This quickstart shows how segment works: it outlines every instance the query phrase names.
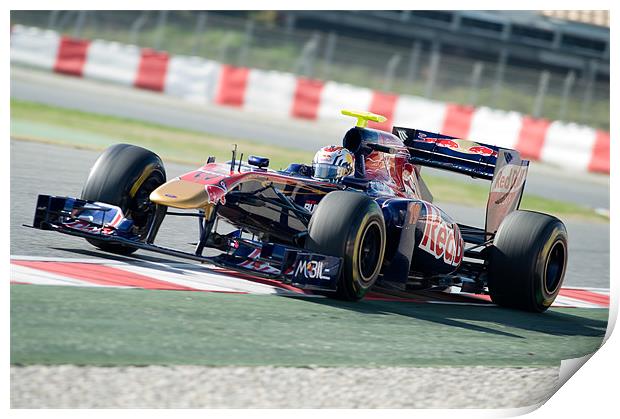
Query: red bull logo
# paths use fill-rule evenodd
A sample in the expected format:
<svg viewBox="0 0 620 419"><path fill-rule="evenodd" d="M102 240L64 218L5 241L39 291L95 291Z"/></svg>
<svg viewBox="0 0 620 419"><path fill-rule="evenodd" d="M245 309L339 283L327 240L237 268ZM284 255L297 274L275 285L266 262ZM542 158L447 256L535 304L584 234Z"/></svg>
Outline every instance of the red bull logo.
<svg viewBox="0 0 620 419"><path fill-rule="evenodd" d="M423 134L421 134L414 140L417 142L429 143L434 144L440 147L445 147L458 152L469 154L476 154L488 157L490 156L497 157L498 153L490 147L481 144L466 140L445 138L429 137Z"/></svg>
<svg viewBox="0 0 620 419"><path fill-rule="evenodd" d="M341 146L334 145L330 145L323 148L323 151L328 152L333 152L338 151L344 148Z"/></svg>
<svg viewBox="0 0 620 419"><path fill-rule="evenodd" d="M521 190L525 182L527 174L527 166L509 164L502 167L494 176L491 187L491 193L507 193Z"/></svg>
<svg viewBox="0 0 620 419"><path fill-rule="evenodd" d="M223 187L215 185L205 185L205 190L207 194L207 199L209 203L214 205L220 202L223 206L226 202L225 197L227 191Z"/></svg>
<svg viewBox="0 0 620 419"><path fill-rule="evenodd" d="M461 237L460 230L456 224L448 224L442 218L438 209L431 205L424 203L426 211L426 219L425 228L422 239L419 244L419 248L425 251L438 259L442 258L445 263L458 267L463 259L463 241Z"/></svg>
<svg viewBox="0 0 620 419"><path fill-rule="evenodd" d="M457 141L456 141L449 139L442 138L426 137L420 137L420 138L415 140L415 141L427 143L433 143L441 147L446 147L452 149L459 149L460 147Z"/></svg>
<svg viewBox="0 0 620 419"><path fill-rule="evenodd" d="M498 153L492 149L488 147L481 145L477 145L479 146L474 146L469 148L468 150L470 153L483 155L484 156L490 156L497 157Z"/></svg>

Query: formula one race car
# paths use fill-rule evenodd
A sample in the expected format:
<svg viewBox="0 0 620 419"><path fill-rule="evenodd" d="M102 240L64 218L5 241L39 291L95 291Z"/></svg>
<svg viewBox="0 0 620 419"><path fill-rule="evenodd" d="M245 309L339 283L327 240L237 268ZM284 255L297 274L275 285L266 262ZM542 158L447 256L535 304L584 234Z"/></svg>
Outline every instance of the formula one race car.
<svg viewBox="0 0 620 419"><path fill-rule="evenodd" d="M289 284L352 301L359 300L376 284L384 289L407 290L460 286L463 292L488 293L498 305L543 313L554 301L563 282L567 260L567 234L564 224L552 215L518 210L529 164L513 150L410 128L394 127L393 133L367 128L368 121L384 122L385 117L367 112L342 111L359 120L345 135L342 146L322 147L311 165L295 163L280 171L268 170L269 158L252 156L245 161L236 157L236 146L230 162L217 163L212 156L198 169L167 181L162 160L152 152L134 145L118 144L106 149L92 168L79 199L44 195L38 197L33 227L81 237L102 250L127 255L139 249L210 263L273 278ZM491 181L484 229L457 223L433 203L433 198L419 173L424 165ZM199 222L199 235L193 251L171 249L154 243L164 216L196 216ZM205 256L205 248L216 249L220 254Z"/></svg>

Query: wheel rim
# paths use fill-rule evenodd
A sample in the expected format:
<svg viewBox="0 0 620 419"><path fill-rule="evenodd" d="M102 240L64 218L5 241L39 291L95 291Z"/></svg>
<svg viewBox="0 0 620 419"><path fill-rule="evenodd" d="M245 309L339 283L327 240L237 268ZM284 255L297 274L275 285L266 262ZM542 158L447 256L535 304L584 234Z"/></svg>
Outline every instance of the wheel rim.
<svg viewBox="0 0 620 419"><path fill-rule="evenodd" d="M550 250L545 269L545 281L544 279L545 288L548 294L552 294L556 291L560 284L563 275L566 251L563 241L557 241Z"/></svg>
<svg viewBox="0 0 620 419"><path fill-rule="evenodd" d="M136 193L129 206L126 216L133 221L136 229L136 232L142 240L148 233L149 227L155 217L156 209L156 204L149 200L150 193L163 183L162 175L158 172L153 172L142 184Z"/></svg>
<svg viewBox="0 0 620 419"><path fill-rule="evenodd" d="M358 255L359 272L363 281L367 282L371 281L377 270L381 252L381 229L376 221L367 226L362 237Z"/></svg>

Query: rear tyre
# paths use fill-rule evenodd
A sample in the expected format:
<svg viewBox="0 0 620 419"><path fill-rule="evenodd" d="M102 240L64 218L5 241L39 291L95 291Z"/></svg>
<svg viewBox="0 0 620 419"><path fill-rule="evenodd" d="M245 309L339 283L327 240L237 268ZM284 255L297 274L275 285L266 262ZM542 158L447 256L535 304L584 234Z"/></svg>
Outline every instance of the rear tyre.
<svg viewBox="0 0 620 419"><path fill-rule="evenodd" d="M366 293L376 281L382 266L386 241L385 223L381 209L374 200L361 193L345 191L335 191L326 195L320 202L313 214L309 224L305 248L310 251L343 258L344 262L338 282L336 296L340 299L351 301L357 301L363 298Z"/></svg>
<svg viewBox="0 0 620 419"><path fill-rule="evenodd" d="M568 255L567 234L564 224L558 219L550 215L527 211L514 211L507 216L501 224L494 239L493 247L490 249L488 287L493 302L501 306L536 312L543 312L550 307L557 296L564 279Z"/></svg>
<svg viewBox="0 0 620 419"><path fill-rule="evenodd" d="M156 154L148 150L137 146L126 144L116 144L105 150L92 167L81 194L82 199L98 201L114 205L120 207L127 218L134 221L134 231L144 242L150 229L154 222L158 227L165 212L158 211L156 205L149 200L150 193L166 181L166 175L163 163ZM94 239L85 239L90 243L103 250L119 254L127 255L136 252L136 248Z"/></svg>

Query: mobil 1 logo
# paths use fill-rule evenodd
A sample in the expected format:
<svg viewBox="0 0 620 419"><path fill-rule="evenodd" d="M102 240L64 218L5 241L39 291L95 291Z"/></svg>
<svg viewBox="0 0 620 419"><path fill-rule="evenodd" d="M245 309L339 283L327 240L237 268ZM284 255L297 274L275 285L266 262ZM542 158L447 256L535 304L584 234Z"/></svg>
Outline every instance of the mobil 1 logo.
<svg viewBox="0 0 620 419"><path fill-rule="evenodd" d="M293 265L293 270L292 283L306 289L336 290L340 270L341 262L340 258L311 253L299 252Z"/></svg>

